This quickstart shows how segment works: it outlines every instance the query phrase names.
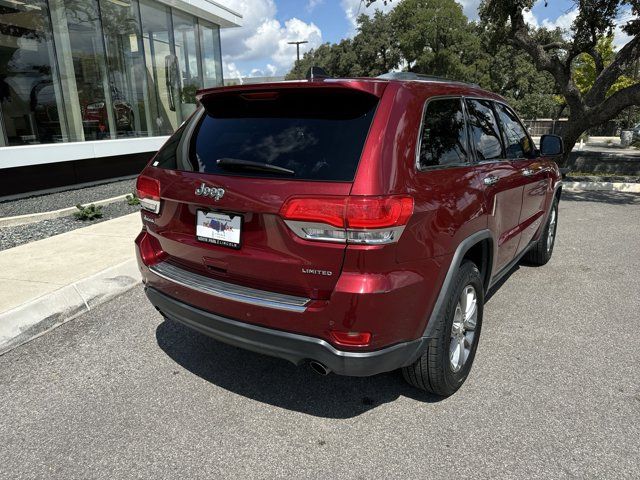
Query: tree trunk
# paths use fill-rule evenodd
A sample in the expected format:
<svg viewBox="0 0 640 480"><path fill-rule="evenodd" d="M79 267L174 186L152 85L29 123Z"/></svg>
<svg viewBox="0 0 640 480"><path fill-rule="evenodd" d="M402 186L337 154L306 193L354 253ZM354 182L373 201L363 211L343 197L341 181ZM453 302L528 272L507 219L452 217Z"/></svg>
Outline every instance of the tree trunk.
<svg viewBox="0 0 640 480"><path fill-rule="evenodd" d="M583 119L572 119L570 116L565 127L562 131L561 137L562 137L564 145L564 154L557 162L560 167L565 167L569 158L569 157L579 138L588 127L585 123Z"/></svg>

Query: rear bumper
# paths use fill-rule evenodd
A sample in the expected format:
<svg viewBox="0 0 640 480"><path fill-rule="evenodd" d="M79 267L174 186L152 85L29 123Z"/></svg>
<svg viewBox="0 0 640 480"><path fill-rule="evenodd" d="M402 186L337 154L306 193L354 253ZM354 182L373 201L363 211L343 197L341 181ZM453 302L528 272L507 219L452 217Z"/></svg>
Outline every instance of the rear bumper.
<svg viewBox="0 0 640 480"><path fill-rule="evenodd" d="M323 364L337 374L352 376L368 376L397 369L412 364L424 350L426 339L420 339L401 343L375 351L361 352L340 351L322 339L304 335L291 333L233 320L192 306L166 295L151 287L146 287L145 292L152 304L167 318L181 323L225 343L256 352L288 360L297 365L309 360L314 360Z"/></svg>

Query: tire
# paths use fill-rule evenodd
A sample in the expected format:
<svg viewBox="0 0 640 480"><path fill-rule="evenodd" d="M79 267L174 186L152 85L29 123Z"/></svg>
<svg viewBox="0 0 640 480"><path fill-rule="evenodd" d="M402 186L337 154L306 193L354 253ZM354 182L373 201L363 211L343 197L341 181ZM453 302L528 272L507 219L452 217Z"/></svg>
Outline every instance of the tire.
<svg viewBox="0 0 640 480"><path fill-rule="evenodd" d="M438 315L434 338L430 339L426 351L415 363L402 369L405 380L413 386L442 397L448 397L457 391L465 381L470 371L476 352L481 330L483 312L484 294L483 282L476 264L465 260L460 267L445 300L443 311ZM470 287L475 294L475 325L472 325L474 318L472 311L467 320L461 321L462 298L464 292L469 299ZM455 356L456 349L461 352L459 347L461 338L464 343L464 357ZM469 339L469 349L465 348Z"/></svg>
<svg viewBox="0 0 640 480"><path fill-rule="evenodd" d="M531 247L524 257L524 261L530 265L541 266L546 264L550 259L552 255L557 231L558 209L558 199L554 198L547 222L539 240Z"/></svg>

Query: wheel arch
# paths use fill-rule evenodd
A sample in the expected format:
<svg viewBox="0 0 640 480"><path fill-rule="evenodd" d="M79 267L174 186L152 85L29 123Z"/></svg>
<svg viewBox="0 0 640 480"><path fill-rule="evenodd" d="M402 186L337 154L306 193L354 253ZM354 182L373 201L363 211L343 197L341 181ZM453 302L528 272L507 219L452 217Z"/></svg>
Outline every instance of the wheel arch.
<svg viewBox="0 0 640 480"><path fill-rule="evenodd" d="M494 240L489 230L481 230L468 237L461 242L456 249L428 321L423 336L430 339L441 311L445 306L446 297L455 277L455 274L464 260L468 259L475 262L480 271L486 291L489 285L493 260L493 250Z"/></svg>
<svg viewBox="0 0 640 480"><path fill-rule="evenodd" d="M483 281L484 291L486 292L489 287L491 276L491 268L493 264L493 242L491 236L480 240L476 243L470 246L465 252L462 258L463 262L465 259L472 261L479 269Z"/></svg>
<svg viewBox="0 0 640 480"><path fill-rule="evenodd" d="M560 184L555 188L554 195L555 199L559 202L561 198L562 190L562 184Z"/></svg>

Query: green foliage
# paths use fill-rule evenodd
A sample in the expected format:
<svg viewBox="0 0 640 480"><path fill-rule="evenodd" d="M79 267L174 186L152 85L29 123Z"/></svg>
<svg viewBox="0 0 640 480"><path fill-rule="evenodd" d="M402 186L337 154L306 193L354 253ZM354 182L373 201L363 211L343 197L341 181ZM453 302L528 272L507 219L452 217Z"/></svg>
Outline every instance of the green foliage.
<svg viewBox="0 0 640 480"><path fill-rule="evenodd" d="M585 53L581 53L575 60L573 66L573 78L578 88L583 95L587 93L593 86L598 75L595 61L592 55ZM613 47L614 35L610 35L598 39L595 49L600 56L604 67L608 66L615 58L616 54ZM608 97L614 93L622 89L637 83L637 81L625 75L621 75L609 89L606 95Z"/></svg>
<svg viewBox="0 0 640 480"><path fill-rule="evenodd" d="M371 18L363 14L357 20L357 33L353 39L347 39L335 44L326 43L305 54L288 75L287 79L302 78L311 66L320 66L334 77L376 76L401 67L417 73L435 75L463 81L474 82L507 98L524 118L543 118L555 116L559 108L553 79L548 73L537 71L526 54L516 49L487 25L468 21L459 4L452 0L400 0L393 11L386 14L377 10ZM560 33L548 33L549 40L557 39Z"/></svg>
<svg viewBox="0 0 640 480"><path fill-rule="evenodd" d="M331 75L337 77L348 77L359 76L359 66L357 63L357 57L353 47L353 41L349 39L336 44L325 43L314 49L305 53L301 60L295 62L294 67L286 76L286 80L298 79L302 79L311 66L317 66L323 68Z"/></svg>
<svg viewBox="0 0 640 480"><path fill-rule="evenodd" d="M401 49L411 68L439 70L454 78L476 77L481 85L498 91L511 100L523 116L567 116L568 120L562 133L566 148L567 156L583 132L610 122L630 126L638 114L636 109L640 102L639 68L640 64L640 0L604 0L592 1L572 0L577 15L569 28L550 30L534 27L527 22L526 14L537 0L481 0L479 10L481 31L490 41L484 42L477 58L469 58L468 52L476 53L474 40L464 35L464 22L460 20L455 7L445 0L400 0L391 15L402 10L407 20L400 22L407 30L398 34ZM616 28L621 28L630 38L627 44L613 51L612 36ZM437 19L429 29L421 23L420 12L434 7L431 17ZM460 64L455 63L456 50L452 37L466 49L457 54ZM393 0L367 0L367 4L388 3ZM547 115L555 106L559 107L555 115ZM445 18L451 23L444 25L440 18Z"/></svg>
<svg viewBox="0 0 640 480"><path fill-rule="evenodd" d="M377 10L372 18L363 14L357 20L358 32L353 39L347 39L335 44L326 43L304 54L303 58L295 63L294 68L286 75L287 80L304 78L304 76L311 66L321 67L331 75L337 77L373 77L387 72L397 67L401 59L394 31L387 15Z"/></svg>
<svg viewBox="0 0 640 480"><path fill-rule="evenodd" d="M527 54L515 48L503 38L497 37L495 32L483 24L475 25L476 34L481 40L481 46L482 52L475 62L478 74L474 80L483 87L504 96L523 118L529 119L540 118L555 118L563 101L556 94L554 78L548 72L539 72L532 64Z"/></svg>
<svg viewBox="0 0 640 480"><path fill-rule="evenodd" d="M363 14L358 19L358 32L353 41L353 47L357 54L359 69L359 76L377 76L396 68L401 62L401 52L397 40L397 31L389 20L388 16L380 11L375 11L373 19Z"/></svg>
<svg viewBox="0 0 640 480"><path fill-rule="evenodd" d="M86 220L91 221L103 217L102 209L103 207L92 204L84 206L80 204L77 204L76 207L79 211L74 213L74 216L79 220L85 221Z"/></svg>
<svg viewBox="0 0 640 480"><path fill-rule="evenodd" d="M473 77L476 69L476 61L482 52L480 42L463 12L461 5L452 0L402 0L389 15L401 53L410 71L445 77L458 80L466 80Z"/></svg>
<svg viewBox="0 0 640 480"><path fill-rule="evenodd" d="M140 203L140 201L136 194L133 193L126 196L125 199L128 205L133 206L139 205Z"/></svg>

